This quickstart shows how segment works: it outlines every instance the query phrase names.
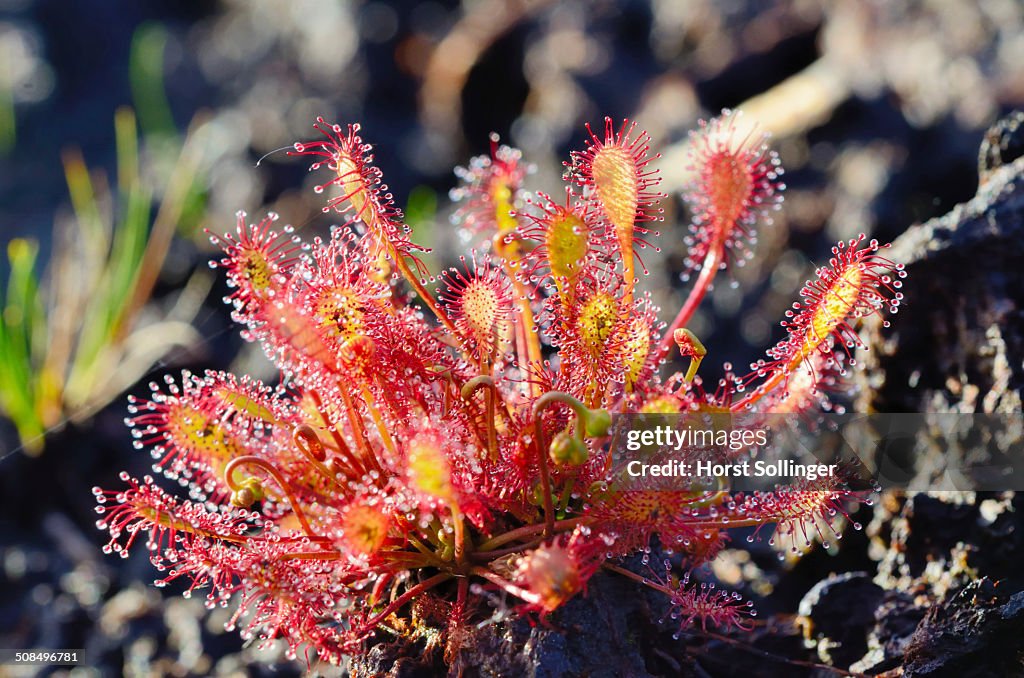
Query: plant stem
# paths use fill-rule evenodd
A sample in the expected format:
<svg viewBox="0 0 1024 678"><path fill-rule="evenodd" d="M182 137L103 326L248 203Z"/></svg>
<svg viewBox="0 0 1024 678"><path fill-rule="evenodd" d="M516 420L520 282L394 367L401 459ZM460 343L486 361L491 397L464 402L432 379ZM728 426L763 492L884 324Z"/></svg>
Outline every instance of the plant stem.
<svg viewBox="0 0 1024 678"><path fill-rule="evenodd" d="M451 511L455 535L454 552L456 563L460 565L464 564L466 556L467 546L467 538L464 517L458 507L453 503Z"/></svg>
<svg viewBox="0 0 1024 678"><path fill-rule="evenodd" d="M399 270L407 282L416 292L425 304L446 329L454 335L459 336L459 332L450 318L421 283L419 278L409 266L404 257L395 246L389 243L392 256Z"/></svg>
<svg viewBox="0 0 1024 678"><path fill-rule="evenodd" d="M392 602L379 613L366 622L366 628L372 628L376 626L389 616L415 597L453 577L450 573L442 572L412 587Z"/></svg>
<svg viewBox="0 0 1024 678"><path fill-rule="evenodd" d="M329 560L331 561L340 559L342 555L339 551L322 551L318 552L295 552L282 555L280 560Z"/></svg>
<svg viewBox="0 0 1024 678"><path fill-rule="evenodd" d="M363 399L374 423L383 442L390 452L394 454L397 448L379 411L374 402L373 395L369 388L364 386L362 390Z"/></svg>
<svg viewBox="0 0 1024 678"><path fill-rule="evenodd" d="M801 349L785 366L776 368L774 374L765 382L753 390L746 396L738 402L730 406L731 412L740 412L747 408L750 404L754 403L789 377L796 368L799 367L809 353Z"/></svg>
<svg viewBox="0 0 1024 678"><path fill-rule="evenodd" d="M705 296L711 283L718 272L724 253L724 244L713 244L712 248L705 257L699 277L680 311L664 333L653 356L653 361L656 365L666 358L673 345L673 337L675 330L684 327L689 322Z"/></svg>
<svg viewBox="0 0 1024 678"><path fill-rule="evenodd" d="M362 465L346 443L335 425L333 424L325 411L323 403L319 393L315 390L309 390L310 396L314 403L320 416L328 430L329 430L340 454L344 457L346 461L358 475L362 475L366 472Z"/></svg>
<svg viewBox="0 0 1024 678"><path fill-rule="evenodd" d="M507 555L532 548L537 546L543 541L543 537L538 537L529 541L505 548L482 552L478 551L470 554L470 558L477 561L488 562Z"/></svg>
<svg viewBox="0 0 1024 678"><path fill-rule="evenodd" d="M364 462L368 469L372 467L379 471L382 470L377 462L375 454L366 435L361 416L356 408L352 398L347 389L345 384L340 384L338 390L341 396L351 424L353 429L353 434L362 450L365 457Z"/></svg>
<svg viewBox="0 0 1024 678"><path fill-rule="evenodd" d="M489 551L510 542L523 538L531 537L546 529L546 524L532 524L515 529L492 538L480 544L477 549L478 552ZM581 524L586 524L589 519L585 515L573 518L555 521L553 528L555 532L562 532L572 529Z"/></svg>
<svg viewBox="0 0 1024 678"><path fill-rule="evenodd" d="M329 481L343 496L349 493L347 488L337 481L335 474L328 469L317 457L313 450L314 446L320 449L320 456L324 456L324 449L314 430L306 425L300 425L293 433L293 438L295 445L322 477Z"/></svg>
<svg viewBox="0 0 1024 678"><path fill-rule="evenodd" d="M257 467L269 474L279 485L287 498L292 509L306 534L312 537L318 537L311 527L298 502L289 489L287 481L271 463L259 457L252 455L247 455L236 457L227 464L224 471L226 484L233 492L240 490L243 486L237 483L234 478L234 472L238 467L247 465Z"/></svg>
<svg viewBox="0 0 1024 678"><path fill-rule="evenodd" d="M625 283L626 289L622 304L627 307L631 306L634 298L635 278L635 264L632 243L630 243L630 247L622 250L623 260L623 278Z"/></svg>
<svg viewBox="0 0 1024 678"><path fill-rule="evenodd" d="M554 513L551 492L551 480L547 461L548 453L546 446L542 419L539 408L535 406L534 411L534 441L537 453L541 484L542 499L545 516L544 537L550 537L554 532ZM541 400L536 401L540 404Z"/></svg>
<svg viewBox="0 0 1024 678"><path fill-rule="evenodd" d="M514 275L510 274L521 315L521 324L530 364L541 365L543 360L538 333L533 332L534 318L529 296L521 281ZM530 381L531 395L536 395L534 390L540 387Z"/></svg>
<svg viewBox="0 0 1024 678"><path fill-rule="evenodd" d="M458 584L456 603L454 607L451 624L457 626L463 622L466 612L466 606L468 598L469 588L469 579L464 577L459 579Z"/></svg>
<svg viewBox="0 0 1024 678"><path fill-rule="evenodd" d="M609 563L605 563L603 567L608 570L627 577L653 589L672 597L674 593L671 589L666 586L660 584L620 566Z"/></svg>
<svg viewBox="0 0 1024 678"><path fill-rule="evenodd" d="M487 580L496 585L506 592L532 604L539 604L540 598L537 594L522 588L506 580L495 573L483 567L473 567L471 572Z"/></svg>
<svg viewBox="0 0 1024 678"><path fill-rule="evenodd" d="M497 440L497 432L495 423L496 411L496 401L499 395L494 379L488 375L480 375L468 381L461 389L461 394L464 399L469 400L477 389L481 387L489 388L486 403L487 443L489 455L492 462L497 460L498 451Z"/></svg>

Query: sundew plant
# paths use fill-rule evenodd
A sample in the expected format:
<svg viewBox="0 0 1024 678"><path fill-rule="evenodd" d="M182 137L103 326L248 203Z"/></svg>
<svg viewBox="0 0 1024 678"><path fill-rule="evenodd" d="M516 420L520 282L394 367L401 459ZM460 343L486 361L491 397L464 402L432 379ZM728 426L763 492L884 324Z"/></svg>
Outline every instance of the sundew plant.
<svg viewBox="0 0 1024 678"><path fill-rule="evenodd" d="M755 611L737 595L691 581L688 572L715 557L735 527L755 527L802 548L814 534L827 536L859 497L834 476L768 492L731 493L727 485L684 491L621 485L612 477L609 432L614 414L813 412L829 407L825 392L845 376L858 340L852 325L865 315L897 312L902 268L880 255L885 246L863 236L837 245L781 322L787 335L745 374L729 370L712 391L695 372L708 351L686 326L717 274L751 257L756 228L782 203L781 167L761 135L737 135L735 114L727 111L692 134L693 186L684 194L694 215L687 241L693 285L689 298L668 325L638 284L639 250L652 245L661 213L648 136L627 121L616 127L611 120L566 162L564 194L523 193L528 171L518 151L493 141L491 153L459 171L457 222L476 244L459 266L432 278L357 125L315 124L321 138L293 146L325 179L315 190L343 220L326 240L302 241L273 214L252 224L240 213L235 233L213 238L224 252L217 262L233 290L228 300L247 340L258 342L282 372L278 387L218 371L153 385L149 400L131 399L128 419L137 447L152 452L155 472L179 483L188 496L175 496L147 475L115 490L95 489L100 528L111 533L104 550L122 555L143 542L163 584L182 579L212 607L238 603L228 626L266 642L282 637L295 654L336 662L365 651L382 632L413 637L430 609L444 632L432 636L452 663L469 626L489 616L494 601L505 600L513 612L539 620L585 590L589 579L602 568L663 592L680 627L751 628ZM621 560L656 545L674 554L682 572L634 574ZM672 355L690 359L688 371L663 374Z"/></svg>

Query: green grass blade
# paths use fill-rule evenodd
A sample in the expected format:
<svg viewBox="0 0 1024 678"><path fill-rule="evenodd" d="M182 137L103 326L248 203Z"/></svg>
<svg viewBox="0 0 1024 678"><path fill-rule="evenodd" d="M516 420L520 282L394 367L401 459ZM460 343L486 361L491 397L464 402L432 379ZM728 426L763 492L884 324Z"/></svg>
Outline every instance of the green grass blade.
<svg viewBox="0 0 1024 678"><path fill-rule="evenodd" d="M119 107L115 113L115 137L118 175L118 187L122 194L128 194L139 181L139 150L136 118L134 112L129 107Z"/></svg>
<svg viewBox="0 0 1024 678"><path fill-rule="evenodd" d="M132 39L129 58L129 77L135 108L138 112L142 128L147 136L155 134L170 136L177 136L177 130L166 94L164 79L164 56L167 39L167 31L161 25L154 23L144 23L136 30Z"/></svg>
<svg viewBox="0 0 1024 678"><path fill-rule="evenodd" d="M16 115L12 93L4 84L0 84L0 154L6 155L13 150L17 140Z"/></svg>
<svg viewBox="0 0 1024 678"><path fill-rule="evenodd" d="M435 245L436 235L435 225L438 208L438 197L436 192L427 186L418 185L410 191L404 213L406 222L412 230L412 238L417 244L429 249L433 249ZM427 253L422 258L429 268L434 268L437 264L435 253Z"/></svg>
<svg viewBox="0 0 1024 678"><path fill-rule="evenodd" d="M113 235L113 244L104 264L92 301L87 308L82 332L74 358L68 384L69 398L74 402L85 399L91 385L97 378L101 363L100 358L106 347L111 345L118 330L118 325L133 294L134 281L138 275L149 234L150 208L150 193L142 187L139 177L139 162L138 139L135 117L129 108L118 109L115 119L115 136L117 145L119 200L124 206Z"/></svg>
<svg viewBox="0 0 1024 678"><path fill-rule="evenodd" d="M10 275L6 292L6 301L1 321L0 344L4 357L4 369L0 371L0 394L5 409L17 428L24 444L39 446L43 428L36 406L35 397L36 387L34 358L38 356L43 348L39 344L40 338L45 339L45 316L42 312L41 299L35 272L38 249L37 243L19 238L11 241L8 246L8 257L10 264Z"/></svg>
<svg viewBox="0 0 1024 678"><path fill-rule="evenodd" d="M129 109L120 109L116 119L119 185L121 189L120 197L125 206L115 236L113 248L105 272L105 280L108 297L105 304L106 311L104 341L110 341L117 330L116 324L125 312L125 307L132 295L132 288L140 266L149 235L151 193L140 184L138 172L138 139L135 118Z"/></svg>
<svg viewBox="0 0 1024 678"><path fill-rule="evenodd" d="M7 292L5 319L9 324L12 342L9 348L14 351L12 355L25 365L32 366L34 338L38 336L36 323L45 323L45 317L40 317L40 297L34 269L38 255L38 244L34 241L18 238L11 241L8 246L8 256L10 264L10 277Z"/></svg>
<svg viewBox="0 0 1024 678"><path fill-rule="evenodd" d="M74 213L82 233L83 257L88 277L94 275L94 270L105 258L110 245L109 225L105 225L98 205L94 184L80 152L76 149L70 149L63 153L65 176Z"/></svg>

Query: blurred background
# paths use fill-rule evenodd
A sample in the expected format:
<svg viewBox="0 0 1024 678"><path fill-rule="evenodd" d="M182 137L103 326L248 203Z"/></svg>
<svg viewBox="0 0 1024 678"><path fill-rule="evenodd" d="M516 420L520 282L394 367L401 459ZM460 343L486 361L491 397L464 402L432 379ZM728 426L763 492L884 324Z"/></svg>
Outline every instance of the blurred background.
<svg viewBox="0 0 1024 678"><path fill-rule="evenodd" d="M1024 102L1024 7L1016 0L657 0L576 2L476 0L444 2L224 0L220 2L0 0L0 337L0 647L88 647L98 672L229 673L234 670L294 672L288 665L250 665L256 653L217 631L224 617L196 615L197 601L162 598L144 557L117 562L100 554L90 487L110 484L121 468L144 473L150 461L130 448L122 396L182 367L231 369L273 379L267 362L240 341L223 306L224 284L206 265L212 249L202 229L227 231L241 208L257 218L272 209L306 238L330 227L305 162L281 150L313 136L316 115L338 123L358 122L418 242L437 248L428 261L435 271L464 246L449 221L453 168L488 150L488 133L496 132L537 167L526 188L559 194L562 161L585 141L584 123L630 116L651 134L668 195L658 252L642 251L650 289L670 319L688 289L683 281L687 130L726 107L743 109L745 118L771 134L786 171L786 204L772 226L761 229L755 260L718 285L691 326L710 349L706 379L726 360L743 367L779 337L778 320L832 243L864 233L889 241L911 224L939 215L976 193L978 145L987 126Z"/></svg>

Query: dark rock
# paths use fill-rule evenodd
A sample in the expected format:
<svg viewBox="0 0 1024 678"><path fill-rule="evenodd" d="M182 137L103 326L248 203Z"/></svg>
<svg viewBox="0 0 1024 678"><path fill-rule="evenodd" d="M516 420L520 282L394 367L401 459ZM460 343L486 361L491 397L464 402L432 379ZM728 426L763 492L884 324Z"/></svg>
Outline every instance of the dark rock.
<svg viewBox="0 0 1024 678"><path fill-rule="evenodd" d="M887 591L875 613L875 624L868 637L868 653L850 669L875 673L903 665L912 642L922 642L921 620L938 606L948 605L964 591L976 589L980 581L997 582L1001 597L1010 596L1024 588L1024 580L1019 565L1024 554L1022 514L1018 508L1021 495L1010 492L995 496L987 493L915 493L901 502L883 501L877 511L880 515L869 529L883 551L874 582ZM1004 612L1008 617L1016 615L1021 604L1016 602ZM974 644L996 641L984 636Z"/></svg>
<svg viewBox="0 0 1024 678"><path fill-rule="evenodd" d="M681 676L777 676L789 678L815 675L813 652L805 646L796 626L782 619L748 632L726 635L710 626L707 633L698 628L680 629L677 622L669 618L666 597L619 575L599 572L591 581L585 595L578 596L544 620L508 614L466 629L466 638L447 675L470 677L566 678L584 676L591 678L653 678ZM350 673L354 676L415 677L446 674L440 651L424 655L425 646L422 642L403 644L388 640L372 648L367 656L353 660Z"/></svg>
<svg viewBox="0 0 1024 678"><path fill-rule="evenodd" d="M929 563L946 563L951 560L951 554L956 547L971 535L978 526L979 516L977 507L970 500L962 501L962 496L943 493L943 497L917 494L908 498L899 517L891 525L891 546L879 566L879 579L887 589L906 588L914 579L923 576ZM952 566L944 566L942 571L947 574L952 570Z"/></svg>
<svg viewBox="0 0 1024 678"><path fill-rule="evenodd" d="M899 515L891 522L888 535L891 541L879 567L878 581L887 588L906 588L912 580L924 582L930 587L952 588L957 577L972 577L977 573L999 579L1018 588L1024 587L1024 576L1018 565L1024 557L1024 524L1019 509L1022 499L1016 493L1005 493L995 496L985 493L921 493L908 497Z"/></svg>
<svg viewBox="0 0 1024 678"><path fill-rule="evenodd" d="M979 175L982 182L986 181L989 175L995 170L1011 162L1024 155L1024 111L1014 111L996 123L986 131L979 153Z"/></svg>
<svg viewBox="0 0 1024 678"><path fill-rule="evenodd" d="M930 438L926 430L952 414L993 413L1019 419L1024 388L1024 193L1024 160L1020 156L1021 115L995 126L981 150L982 185L976 197L945 216L914 227L896 241L886 256L906 265L905 302L891 331L873 318L866 325L869 346L859 406L863 411L922 412L926 423L913 454L912 488L932 488L952 464L961 469L988 462L992 450L1004 452L1021 441L1011 435L995 442L982 440L969 429L960 437ZM1005 491L892 493L882 497L868 531L879 566L874 582L887 591L875 611L875 623L868 636L868 652L850 670L876 673L902 670L906 676L969 676L1024 675L1022 640L1024 600L1022 496L1008 486Z"/></svg>
<svg viewBox="0 0 1024 678"><path fill-rule="evenodd" d="M850 572L838 575L833 575L815 585L805 596L799 605L800 623L803 627L805 639L816 648L820 659L828 664L845 667L862 657L867 649L866 629L875 621L875 610L883 596L883 589L871 581L871 576L864 572Z"/></svg>
<svg viewBox="0 0 1024 678"><path fill-rule="evenodd" d="M807 648L797 626L781 620L777 623L754 630L734 643L728 643L718 638L710 639L701 650L694 668L704 672L693 671L695 675L748 677L753 676L783 676L790 678L821 676L819 669L800 662L809 662L817 659L812 650ZM679 673L665 672L664 676L675 676Z"/></svg>
<svg viewBox="0 0 1024 678"><path fill-rule="evenodd" d="M852 671L877 673L897 668L902 664L907 644L927 610L915 604L913 596L901 591L885 591L882 601L875 609L875 625L867 638L868 650L866 655L849 667Z"/></svg>
<svg viewBox="0 0 1024 678"><path fill-rule="evenodd" d="M451 674L466 676L522 676L526 678L556 678L585 675L593 678L622 676L651 677L667 674L647 668L648 658L657 656L652 650L658 647L676 667L686 662L684 642L672 640L670 633L658 627L659 611L650 609L647 597L634 582L617 575L599 574L592 579L586 595L576 597L544 622L513 616L470 629L452 667ZM354 661L352 667L353 676L383 676L405 678L443 674L440 652L430 661L411 659L423 646L412 648L396 643L373 646L368 656Z"/></svg>
<svg viewBox="0 0 1024 678"><path fill-rule="evenodd" d="M396 678L429 678L438 674L440 669L436 662L437 658L418 654L424 650L422 643L413 644L396 641L378 643L369 648L368 652L351 666L351 674L353 678L365 677Z"/></svg>
<svg viewBox="0 0 1024 678"><path fill-rule="evenodd" d="M878 563L869 556L870 546L867 530L854 528L853 523L869 524L873 519L873 508L869 506L860 506L843 525L840 535L828 550L817 544L790 566L783 569L779 568L775 552L770 551L762 566L771 573L781 569L772 588L771 596L758 606L759 611L767 613L783 612L796 610L812 583L827 579L832 573L844 572L873 571Z"/></svg>
<svg viewBox="0 0 1024 678"><path fill-rule="evenodd" d="M907 646L904 675L910 678L930 676L1024 676L1024 591L1011 596L987 578L969 584L943 604L931 607Z"/></svg>
<svg viewBox="0 0 1024 678"><path fill-rule="evenodd" d="M902 288L906 300L891 328L883 328L882 318L872 317L865 324L870 350L862 357L867 369L862 372L864 382L858 410L879 412L988 413L1020 414L1024 379L1024 255L1024 157L992 173L974 199L953 209L949 214L913 227L895 241L885 256L905 265L908 276Z"/></svg>

